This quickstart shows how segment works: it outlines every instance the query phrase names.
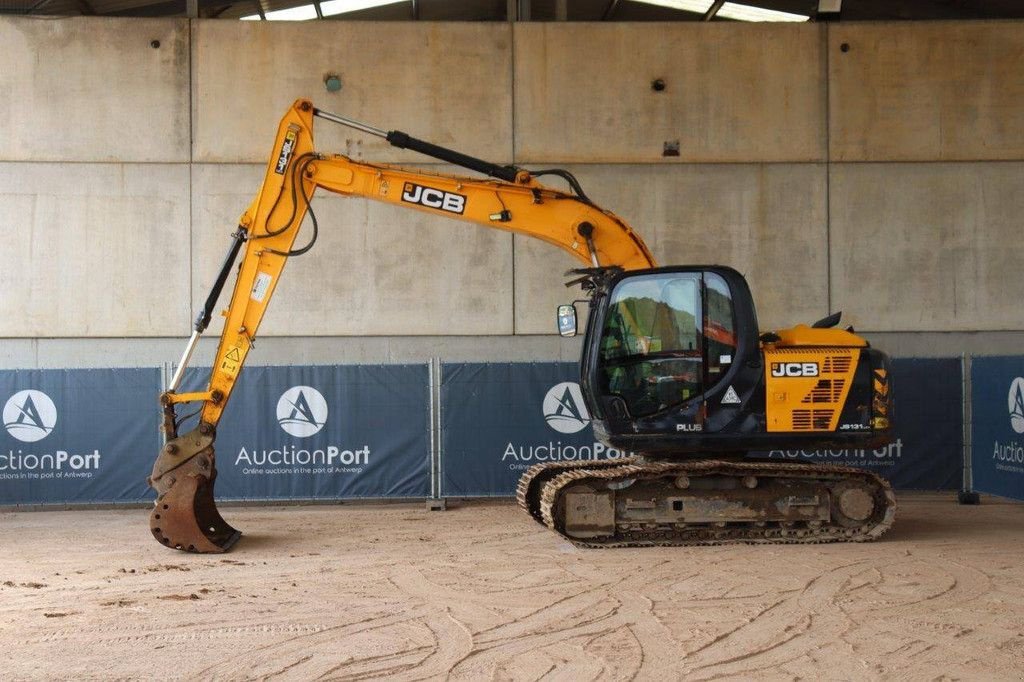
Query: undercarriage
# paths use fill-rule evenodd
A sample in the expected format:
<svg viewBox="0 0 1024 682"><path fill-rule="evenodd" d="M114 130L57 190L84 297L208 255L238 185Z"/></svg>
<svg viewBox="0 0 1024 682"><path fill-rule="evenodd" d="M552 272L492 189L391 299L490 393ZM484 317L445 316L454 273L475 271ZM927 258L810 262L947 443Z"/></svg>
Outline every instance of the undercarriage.
<svg viewBox="0 0 1024 682"><path fill-rule="evenodd" d="M523 474L516 494L520 505L541 523L578 546L589 547L711 545L734 543L813 543L875 540L893 524L896 506L890 483L873 473L853 468L826 465L726 460L704 460L673 462L632 457L594 462L560 462L537 465Z"/></svg>

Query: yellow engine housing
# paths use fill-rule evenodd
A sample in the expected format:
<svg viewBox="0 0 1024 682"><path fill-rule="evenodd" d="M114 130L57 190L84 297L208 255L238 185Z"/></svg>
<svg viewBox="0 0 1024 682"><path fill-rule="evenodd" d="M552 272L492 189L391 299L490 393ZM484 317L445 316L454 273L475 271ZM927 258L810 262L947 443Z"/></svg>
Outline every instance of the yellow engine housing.
<svg viewBox="0 0 1024 682"><path fill-rule="evenodd" d="M811 349L774 349L765 351L766 416L768 432L822 432L835 430L848 396L861 350L843 348Z"/></svg>

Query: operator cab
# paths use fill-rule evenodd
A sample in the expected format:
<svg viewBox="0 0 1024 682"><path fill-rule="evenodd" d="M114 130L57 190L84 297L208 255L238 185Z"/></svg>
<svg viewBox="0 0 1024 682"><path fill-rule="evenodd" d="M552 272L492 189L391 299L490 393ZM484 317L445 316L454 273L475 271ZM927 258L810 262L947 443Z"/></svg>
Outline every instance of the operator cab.
<svg viewBox="0 0 1024 682"><path fill-rule="evenodd" d="M700 449L708 440L705 434L715 432L749 433L763 431L763 421L749 411L751 398L761 389L758 411L763 415L762 369L757 334L757 321L749 289L739 272L724 266L690 266L627 271L611 270L600 274L595 270L584 286L592 292L581 370L581 385L597 436L614 446L647 452L663 450ZM559 307L559 330L564 336L575 333L575 310L570 306Z"/></svg>

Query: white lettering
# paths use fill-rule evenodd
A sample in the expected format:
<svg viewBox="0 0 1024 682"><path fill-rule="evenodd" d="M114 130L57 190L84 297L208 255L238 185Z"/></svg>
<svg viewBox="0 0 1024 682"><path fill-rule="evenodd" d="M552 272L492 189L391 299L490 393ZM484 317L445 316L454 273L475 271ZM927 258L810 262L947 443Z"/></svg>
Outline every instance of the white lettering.
<svg viewBox="0 0 1024 682"><path fill-rule="evenodd" d="M772 363L771 368L771 376L776 378L787 377L813 377L819 375L819 368L817 364L812 362L800 363L793 362L789 363Z"/></svg>
<svg viewBox="0 0 1024 682"><path fill-rule="evenodd" d="M1007 462L1024 463L1024 446L1017 443L1004 443L994 442L994 448L993 459L1002 462Z"/></svg>
<svg viewBox="0 0 1024 682"><path fill-rule="evenodd" d="M441 190L436 188L426 187L410 183L405 183L401 197L403 201L419 204L430 208L439 209L453 213L462 214L465 208L466 196Z"/></svg>
<svg viewBox="0 0 1024 682"><path fill-rule="evenodd" d="M71 454L66 451L58 450L52 453L39 454L8 450L6 454L0 454L0 471L40 471L45 472L93 470L99 470L101 463L101 453L97 450L87 454ZM83 477L88 477L92 474L84 474Z"/></svg>
<svg viewBox="0 0 1024 682"><path fill-rule="evenodd" d="M519 459L515 448L511 442L509 442L501 459L501 461L505 461L505 459L511 456L512 458L518 460Z"/></svg>
<svg viewBox="0 0 1024 682"><path fill-rule="evenodd" d="M800 450L773 450L769 452L769 458L779 458L794 459L798 458L811 459L825 459L823 458L854 460L859 459L894 460L902 457L902 439L897 439L896 441L878 449L870 450L860 449L816 450L812 451Z"/></svg>
<svg viewBox="0 0 1024 682"><path fill-rule="evenodd" d="M445 193L442 208L447 211L461 214L463 212L465 204L465 197L455 194L449 193Z"/></svg>
<svg viewBox="0 0 1024 682"><path fill-rule="evenodd" d="M327 446L326 450L320 449L313 450L299 449L292 445L286 445L277 449L248 451L243 445L234 461L236 466L244 464L250 467L260 467L264 466L281 467L334 464L349 465L365 465L369 463L370 445L365 445L359 449L343 449L334 445ZM286 469L246 469L242 473L294 473L298 470ZM307 470L301 473L315 473Z"/></svg>
<svg viewBox="0 0 1024 682"><path fill-rule="evenodd" d="M431 188L424 188L422 192L422 197L420 203L429 207L436 208L441 208L443 204L444 193L439 190Z"/></svg>
<svg viewBox="0 0 1024 682"><path fill-rule="evenodd" d="M508 442L501 456L501 462L511 459L520 462L568 461L582 460L617 459L626 455L621 450L609 447L602 443L595 442L591 445L574 446L568 444L564 445L560 441L543 444L515 446L512 442ZM509 468L526 468L524 464L519 466L512 464Z"/></svg>

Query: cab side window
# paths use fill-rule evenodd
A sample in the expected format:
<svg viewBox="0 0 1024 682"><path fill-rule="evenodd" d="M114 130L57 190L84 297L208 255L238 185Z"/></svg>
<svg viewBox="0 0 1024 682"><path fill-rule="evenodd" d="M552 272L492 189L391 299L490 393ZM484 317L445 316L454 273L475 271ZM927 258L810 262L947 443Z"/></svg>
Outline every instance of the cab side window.
<svg viewBox="0 0 1024 682"><path fill-rule="evenodd" d="M704 287L705 311L704 334L706 353L706 371L705 384L708 389L714 386L729 369L735 360L737 344L734 316L734 308L729 286L719 274L709 272L704 274Z"/></svg>

